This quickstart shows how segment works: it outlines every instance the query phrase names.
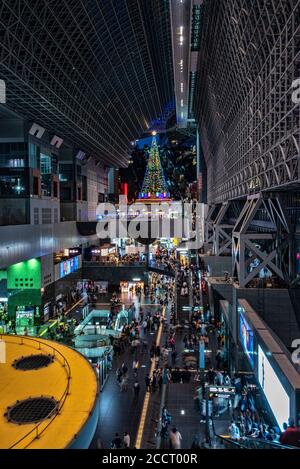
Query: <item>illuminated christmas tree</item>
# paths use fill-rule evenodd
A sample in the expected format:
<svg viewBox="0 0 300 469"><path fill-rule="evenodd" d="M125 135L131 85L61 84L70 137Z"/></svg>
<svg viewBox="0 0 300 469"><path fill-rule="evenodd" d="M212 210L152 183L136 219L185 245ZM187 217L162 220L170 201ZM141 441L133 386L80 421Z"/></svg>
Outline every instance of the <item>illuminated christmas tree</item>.
<svg viewBox="0 0 300 469"><path fill-rule="evenodd" d="M141 192L139 194L138 201L146 201L165 200L170 198L170 193L169 193L167 184L164 177L163 170L161 164L159 152L155 136L153 139L151 148L144 179Z"/></svg>

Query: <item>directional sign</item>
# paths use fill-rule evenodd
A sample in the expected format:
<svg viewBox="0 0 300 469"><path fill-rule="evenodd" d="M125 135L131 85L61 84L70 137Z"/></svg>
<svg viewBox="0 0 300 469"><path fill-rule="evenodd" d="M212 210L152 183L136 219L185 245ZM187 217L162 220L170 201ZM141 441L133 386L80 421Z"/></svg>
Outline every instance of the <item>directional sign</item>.
<svg viewBox="0 0 300 469"><path fill-rule="evenodd" d="M234 386L209 386L209 392L213 394L226 394L226 395L230 394L234 395L236 391Z"/></svg>

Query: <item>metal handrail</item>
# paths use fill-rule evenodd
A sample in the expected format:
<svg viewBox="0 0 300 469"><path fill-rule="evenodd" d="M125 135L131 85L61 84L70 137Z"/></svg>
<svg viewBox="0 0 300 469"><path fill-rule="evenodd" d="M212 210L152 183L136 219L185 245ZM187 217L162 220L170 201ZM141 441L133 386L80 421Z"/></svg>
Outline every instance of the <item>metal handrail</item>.
<svg viewBox="0 0 300 469"><path fill-rule="evenodd" d="M217 434L213 435L220 440L222 444L227 445L233 446L237 449L244 449L243 445L238 441L232 440L231 438L227 438Z"/></svg>
<svg viewBox="0 0 300 469"><path fill-rule="evenodd" d="M214 437L218 438L222 443L222 444L234 446L240 449L260 449L288 449L295 450L300 448L285 445L280 444L282 443L272 441L255 438L247 437L242 437L237 441L236 441L229 437L225 437L214 433Z"/></svg>
<svg viewBox="0 0 300 469"><path fill-rule="evenodd" d="M281 444L280 442L276 442L252 437L242 437L241 440L242 444L244 443L245 448L253 446L256 448L259 447L263 447L266 449L290 449L294 450L298 449L299 451L299 448L293 446L285 445Z"/></svg>
<svg viewBox="0 0 300 469"><path fill-rule="evenodd" d="M67 376L67 385L61 397L58 401L58 406L55 413L42 430L40 432L40 426L45 423L45 420L51 417L52 411L47 415L43 421L39 423L26 434L13 444L9 449L13 449L15 447L32 433L36 434L25 447L26 448L31 444L33 440L39 438L41 434L45 431L57 416L62 408L64 404L69 393L70 384L71 376L71 371L69 363L59 350L53 346L46 343L35 338L24 336L11 336L4 334L0 334L1 341L3 336L11 338L20 339L20 344L23 345L25 341L34 342L39 345L38 349L41 350L41 344L51 349L53 357L60 356L63 360L62 366L65 368Z"/></svg>

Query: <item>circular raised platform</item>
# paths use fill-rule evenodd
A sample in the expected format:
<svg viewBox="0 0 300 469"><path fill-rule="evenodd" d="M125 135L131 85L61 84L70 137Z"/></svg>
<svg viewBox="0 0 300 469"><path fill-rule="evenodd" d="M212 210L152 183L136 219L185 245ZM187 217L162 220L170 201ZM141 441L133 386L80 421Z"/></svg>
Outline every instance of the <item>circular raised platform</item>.
<svg viewBox="0 0 300 469"><path fill-rule="evenodd" d="M70 348L58 343L39 338L1 335L0 350L0 449L60 449L74 447L86 447L98 415L98 382L93 369L90 364L81 354Z"/></svg>

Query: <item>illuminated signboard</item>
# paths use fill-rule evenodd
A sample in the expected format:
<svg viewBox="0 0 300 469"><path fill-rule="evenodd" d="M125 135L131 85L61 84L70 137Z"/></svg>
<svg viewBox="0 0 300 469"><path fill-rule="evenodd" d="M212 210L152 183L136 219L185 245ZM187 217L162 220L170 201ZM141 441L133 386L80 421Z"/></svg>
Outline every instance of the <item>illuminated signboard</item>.
<svg viewBox="0 0 300 469"><path fill-rule="evenodd" d="M206 393L208 390L210 397L217 397L221 398L226 399L230 398L235 395L236 391L235 387L233 386L207 386L206 389Z"/></svg>
<svg viewBox="0 0 300 469"><path fill-rule="evenodd" d="M65 261L59 264L59 272L60 276L58 277L62 278L78 270L79 266L79 256L72 258Z"/></svg>
<svg viewBox="0 0 300 469"><path fill-rule="evenodd" d="M252 367L254 367L254 339L253 332L251 328L245 318L242 312L245 310L241 307L239 307L240 329L240 341L244 351L250 362Z"/></svg>
<svg viewBox="0 0 300 469"><path fill-rule="evenodd" d="M30 306L20 305L16 307L16 317L17 325L23 325L28 323L28 321L31 321L31 325L33 325L35 317L39 317L40 315L40 307L38 306Z"/></svg>
<svg viewBox="0 0 300 469"><path fill-rule="evenodd" d="M281 429L284 422L287 422L290 415L290 399L266 355L260 346L258 346L258 379L264 393L276 420Z"/></svg>

